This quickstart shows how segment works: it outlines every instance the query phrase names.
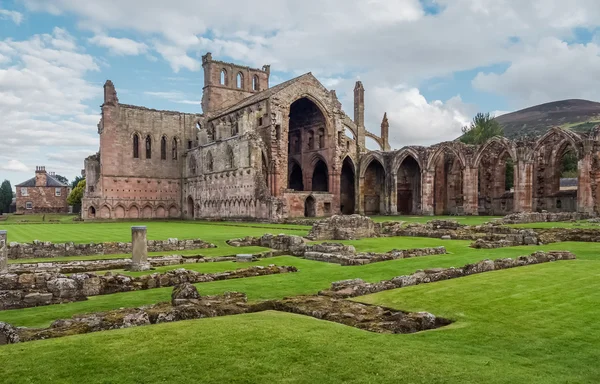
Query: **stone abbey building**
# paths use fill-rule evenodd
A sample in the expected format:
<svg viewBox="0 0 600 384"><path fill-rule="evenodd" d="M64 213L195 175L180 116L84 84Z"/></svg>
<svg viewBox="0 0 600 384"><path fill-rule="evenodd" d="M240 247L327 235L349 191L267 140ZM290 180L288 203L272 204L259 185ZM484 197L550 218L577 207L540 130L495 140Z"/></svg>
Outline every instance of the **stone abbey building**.
<svg viewBox="0 0 600 384"><path fill-rule="evenodd" d="M201 114L162 111L119 103L114 85L108 80L104 86L104 101L99 125L100 151L84 160L87 187L82 210L83 219L163 218L247 218L268 220L359 213L371 215L384 214L501 214L532 211L574 211L597 213L600 209L600 132L598 128L586 135L556 128L537 140L510 141L499 136L480 146L471 146L455 141L428 146L408 146L391 151L388 140L389 124L384 115L379 136L367 130L364 119L364 87L357 81L354 91L354 114L352 119L343 110L334 90L327 90L310 72L270 88L269 84L270 66L258 69L217 61L209 53L203 56L204 83ZM560 189L561 159L570 150L578 159L577 189ZM507 162L514 164L514 188L506 189ZM367 137L374 139L381 149L369 151L364 144Z"/></svg>

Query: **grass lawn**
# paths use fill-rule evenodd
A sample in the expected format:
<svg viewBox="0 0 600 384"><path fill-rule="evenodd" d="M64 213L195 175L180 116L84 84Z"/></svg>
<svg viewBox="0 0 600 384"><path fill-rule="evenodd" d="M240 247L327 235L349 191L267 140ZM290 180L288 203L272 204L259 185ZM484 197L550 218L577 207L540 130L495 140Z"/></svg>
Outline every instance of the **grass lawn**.
<svg viewBox="0 0 600 384"><path fill-rule="evenodd" d="M51 222L70 223L76 223L72 220L79 215L55 214L42 214L22 215L8 214L5 221L0 221L0 226L4 224L32 223L47 223Z"/></svg>
<svg viewBox="0 0 600 384"><path fill-rule="evenodd" d="M0 347L2 381L13 383L59 382L114 383L210 382L391 383L597 383L600 376L600 324L596 321L600 313L600 261L588 244L562 243L580 255L579 260L553 263L494 272L458 279L385 292L355 299L408 310L424 310L456 320L450 327L409 335L381 335L299 315L269 312L181 322L68 337ZM445 255L380 263L359 267L346 267L292 258L302 270L298 274L264 277L199 285L202 292L243 288L255 298L263 296L279 297L292 292L296 294L315 289L322 277L332 280L342 275L362 276L374 280L428 265L444 266L446 257L456 266L470 258L477 259L475 253L470 256ZM100 304L101 297L94 297L88 302L21 310L25 313L88 303ZM155 299L165 299L170 290L154 290L140 293L153 293ZM523 253L502 249L489 252L492 257ZM119 297L134 297L129 294L104 296L127 306ZM277 264L289 264L287 258L278 258ZM460 242L453 242L458 250L463 248ZM0 312L4 316L15 311Z"/></svg>

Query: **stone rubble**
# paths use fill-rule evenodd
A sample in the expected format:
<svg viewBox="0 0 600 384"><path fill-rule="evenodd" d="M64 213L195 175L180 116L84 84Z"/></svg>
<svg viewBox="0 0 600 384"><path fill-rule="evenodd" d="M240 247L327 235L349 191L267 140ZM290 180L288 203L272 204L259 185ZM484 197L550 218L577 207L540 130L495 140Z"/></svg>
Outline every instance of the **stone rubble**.
<svg viewBox="0 0 600 384"><path fill-rule="evenodd" d="M132 251L132 243L117 242L93 243L83 244L42 242L37 240L31 243L21 243L11 242L8 247L8 259L15 259L42 258L48 258L74 256L89 256L115 254L130 254ZM164 252L188 250L212 248L217 247L213 244L198 239L188 240L169 239L167 240L147 240L147 246L148 252Z"/></svg>
<svg viewBox="0 0 600 384"><path fill-rule="evenodd" d="M173 270L163 273L156 273L135 277L119 274L114 275L109 272L103 275L98 275L94 273L79 273L68 276L56 273L28 273L19 275L13 274L0 275L0 309L12 309L84 300L91 296L175 286L184 283L197 283L284 273L298 272L295 267L269 265L268 267L256 266L225 272L204 274L199 272L182 269Z"/></svg>
<svg viewBox="0 0 600 384"><path fill-rule="evenodd" d="M498 222L502 224L519 224L545 222L554 222L577 221L591 218L596 215L586 213L574 212L520 212L516 213L510 214L499 220Z"/></svg>
<svg viewBox="0 0 600 384"><path fill-rule="evenodd" d="M342 298L355 297L383 291L393 289L457 278L490 271L563 260L575 260L575 255L567 251L555 251L545 252L539 251L527 256L521 256L515 259L509 258L490 260L485 260L472 264L468 264L459 268L437 268L418 271L410 275L399 276L389 280L381 281L377 283L368 283L360 279L345 280L332 283L330 289L319 292L320 295Z"/></svg>
<svg viewBox="0 0 600 384"><path fill-rule="evenodd" d="M352 215L335 215L326 219L316 221L308 235L307 238L311 240L351 240L365 238L376 237L378 233L377 226L369 217L356 214Z"/></svg>

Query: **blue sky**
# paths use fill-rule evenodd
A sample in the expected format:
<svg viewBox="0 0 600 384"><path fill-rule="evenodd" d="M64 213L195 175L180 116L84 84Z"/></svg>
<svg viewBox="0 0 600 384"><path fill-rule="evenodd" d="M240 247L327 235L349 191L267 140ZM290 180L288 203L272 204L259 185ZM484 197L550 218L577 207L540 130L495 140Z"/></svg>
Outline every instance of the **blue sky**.
<svg viewBox="0 0 600 384"><path fill-rule="evenodd" d="M556 1L478 0L307 0L300 2L281 0L263 0L259 3L231 0L226 3L216 0L99 0L92 2L76 0L0 0L0 179L8 179L14 184L30 178L37 164L73 179L82 170L84 157L98 150L97 126L102 98L102 84L109 78L115 83L120 102L186 112L200 112L203 82L200 61L203 54L210 50L215 58L256 67L272 64L271 85L311 70L330 90L335 88L346 112L352 117L352 92L355 80L362 80L366 90L366 127L377 134L384 111L389 115L392 147L416 144L424 145L455 138L476 112L511 111L545 102L569 98L600 100L600 2L589 0Z"/></svg>

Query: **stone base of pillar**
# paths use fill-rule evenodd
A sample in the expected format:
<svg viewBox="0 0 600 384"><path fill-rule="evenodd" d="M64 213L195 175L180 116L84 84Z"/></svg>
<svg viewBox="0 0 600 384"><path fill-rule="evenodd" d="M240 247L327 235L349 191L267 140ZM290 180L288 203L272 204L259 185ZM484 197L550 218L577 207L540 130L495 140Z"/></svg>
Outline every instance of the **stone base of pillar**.
<svg viewBox="0 0 600 384"><path fill-rule="evenodd" d="M148 271L152 269L152 267L150 263L142 263L140 264L133 264L126 270L133 272L137 272Z"/></svg>

